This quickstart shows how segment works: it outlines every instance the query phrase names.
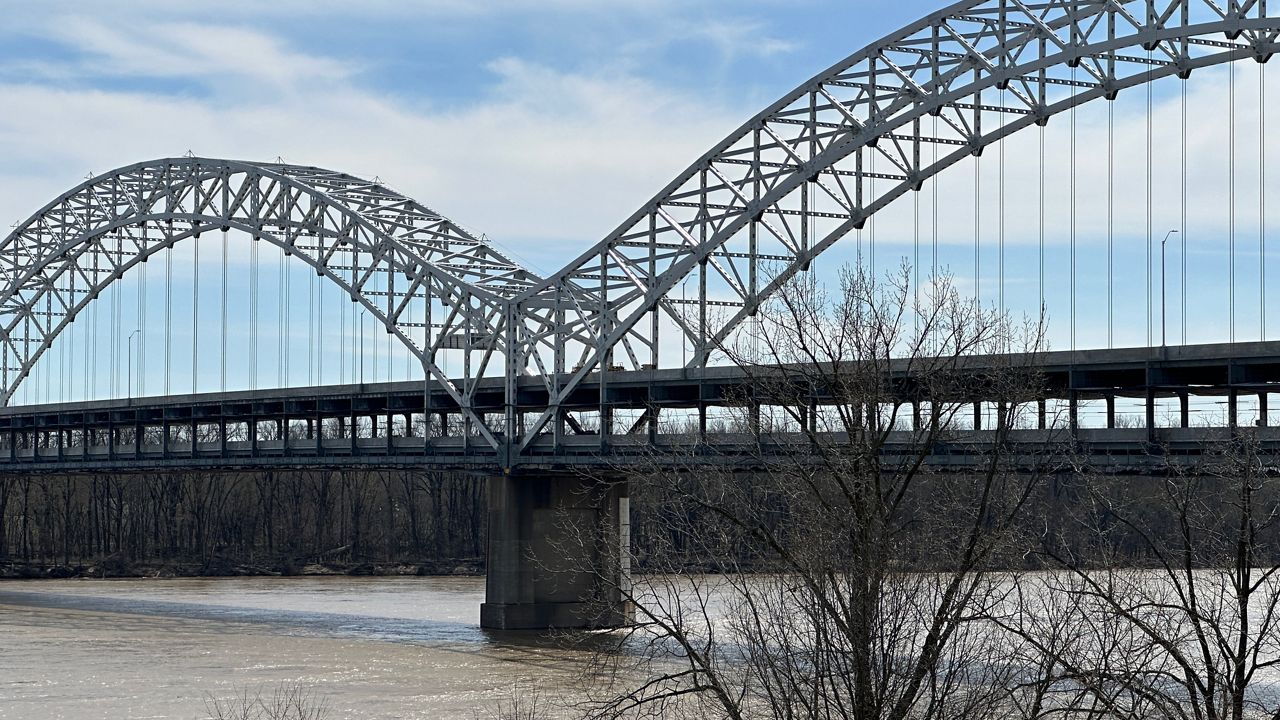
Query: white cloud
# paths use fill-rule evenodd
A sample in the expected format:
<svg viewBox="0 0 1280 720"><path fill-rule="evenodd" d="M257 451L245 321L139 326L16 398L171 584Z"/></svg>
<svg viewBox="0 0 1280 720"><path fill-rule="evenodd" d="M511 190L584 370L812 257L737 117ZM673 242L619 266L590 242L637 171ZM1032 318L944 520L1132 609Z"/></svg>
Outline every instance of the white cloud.
<svg viewBox="0 0 1280 720"><path fill-rule="evenodd" d="M503 244L547 238L547 247L520 247L516 252L541 259L539 265L555 264L604 235L739 121L743 111L711 105L704 99L624 74L575 75L559 72L511 57L491 63L495 83L475 102L445 111L421 110L361 87L335 61L290 51L271 37L239 28L143 25L128 33L97 32L102 28L86 22L67 26L67 38L94 38L91 48L115 74L226 77L209 97L183 97L160 93L76 89L31 83L0 86L5 106L22 110L0 114L0 216L12 222L23 218L91 171L100 172L143 159L179 155L189 150L204 156L287 161L318 165L383 179L407 194ZM162 44L142 42L159 34L169 38Z"/></svg>
<svg viewBox="0 0 1280 720"><path fill-rule="evenodd" d="M48 37L76 48L90 56L75 69L84 76L120 76L138 78L182 78L216 82L222 85L245 80L280 92L310 82L330 82L347 77L353 71L348 65L331 59L289 51L275 38L244 28L183 22L159 22L110 26L88 18L71 16L58 19L49 28Z"/></svg>

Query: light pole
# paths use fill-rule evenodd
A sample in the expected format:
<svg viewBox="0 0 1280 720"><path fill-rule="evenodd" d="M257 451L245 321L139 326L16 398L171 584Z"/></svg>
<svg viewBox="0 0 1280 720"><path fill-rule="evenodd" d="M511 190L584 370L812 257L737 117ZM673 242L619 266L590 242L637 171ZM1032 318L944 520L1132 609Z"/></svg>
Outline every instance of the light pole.
<svg viewBox="0 0 1280 720"><path fill-rule="evenodd" d="M1162 347L1167 346L1166 337L1166 304L1165 300L1166 290L1166 265L1165 261L1166 251L1166 243L1170 236L1179 232L1176 228L1168 231L1161 243L1161 331Z"/></svg>
<svg viewBox="0 0 1280 720"><path fill-rule="evenodd" d="M132 372L132 342L135 335L137 335L140 329L136 329L128 336L127 345L128 390L127 393L128 398L132 399L132 381L133 377Z"/></svg>

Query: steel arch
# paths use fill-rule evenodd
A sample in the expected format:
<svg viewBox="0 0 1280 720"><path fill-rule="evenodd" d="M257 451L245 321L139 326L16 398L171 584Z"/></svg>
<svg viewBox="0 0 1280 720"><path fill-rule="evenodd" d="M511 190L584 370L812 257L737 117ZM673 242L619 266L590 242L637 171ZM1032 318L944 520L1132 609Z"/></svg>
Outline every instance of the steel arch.
<svg viewBox="0 0 1280 720"><path fill-rule="evenodd" d="M655 359L661 316L696 344L691 366L705 363L710 353L780 285L804 270L815 257L896 198L920 187L933 175L1006 136L1097 97L1113 99L1120 90L1174 74L1186 79L1193 69L1246 58L1266 62L1279 46L1280 16L1256 0L1150 0L964 0L931 15L855 53L805 83L756 116L697 161L595 247L514 300L527 307L561 307L566 292L585 293L602 312L578 315L563 329L564 336L585 338L581 367L554 392L555 404L564 401L591 370L609 371L616 345L636 335L645 316ZM692 275L700 282L696 316L684 312L670 293ZM716 329L708 326L707 306L730 308L734 315ZM526 446L559 410L552 406L528 429ZM708 293L708 281L716 283L720 299ZM938 147L936 163L923 150Z"/></svg>
<svg viewBox="0 0 1280 720"><path fill-rule="evenodd" d="M151 255L204 232L237 229L281 247L339 285L398 337L423 365L425 375L442 383L467 413L472 383L454 384L434 362L437 351L459 344L505 353L504 339L496 324L505 317L506 301L541 279L447 219L380 184L320 168L196 158L178 158L139 163L92 178L54 200L0 242L0 390L5 403L54 339L105 287ZM474 417L476 430L496 446L494 436Z"/></svg>

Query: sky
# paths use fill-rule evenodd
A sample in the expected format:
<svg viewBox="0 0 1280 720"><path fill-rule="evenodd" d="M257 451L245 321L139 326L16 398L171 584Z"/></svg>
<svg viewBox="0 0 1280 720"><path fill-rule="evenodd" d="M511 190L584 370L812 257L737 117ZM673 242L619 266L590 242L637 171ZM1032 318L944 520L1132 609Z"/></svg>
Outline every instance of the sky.
<svg viewBox="0 0 1280 720"><path fill-rule="evenodd" d="M599 239L723 136L777 97L907 17L925 13L929 4L803 0L746 0L601 2L584 0L428 0L424 1L176 3L142 0L128 3L6 2L0 36L0 177L0 217L16 222L86 175L145 159L183 154L310 163L379 179L543 267Z"/></svg>
<svg viewBox="0 0 1280 720"><path fill-rule="evenodd" d="M603 237L708 149L761 109L846 55L941 6L936 0L632 0L433 0L160 2L98 3L0 1L0 223L16 224L86 176L142 160L186 154L315 165L378 179L484 237L537 271L547 274ZM937 235L940 263L986 302L997 303L995 217L1005 217L1007 244L1004 303L1014 311L1034 315L1045 297L1054 349L1071 347L1068 296L1068 124L1057 117L1046 131L1045 286L1035 250L1040 237L1038 135L1032 131L1009 140L1003 173L996 153L955 167L913 200L910 195L877 217L877 269L893 268L902 257L931 266L928 248ZM1153 91L1153 216L1148 227L1145 206L1145 92L1128 90L1114 106L1111 156L1100 149L1109 136L1106 103L1094 103L1078 117L1077 203L1078 347L1158 343L1158 255L1148 255L1148 237L1181 226L1179 88L1166 82ZM1276 152L1260 145L1256 65L1241 63L1235 124L1241 159L1229 167L1225 69L1199 70L1188 85L1190 191L1187 232L1170 246L1170 297L1189 296L1187 342L1227 340L1225 235L1233 225L1239 239L1239 340L1270 336L1259 309L1258 199L1271 193L1260 181L1258 157ZM822 264L831 279L841 264L870 256L872 238L851 237L835 246ZM157 313L137 314L149 373L158 361ZM136 357L121 340L134 325L119 320L111 330L114 365ZM1117 271L1110 274L1114 321L1106 322L1105 248L1110 235ZM199 389L220 383L220 361L196 361ZM1170 335L1182 342L1182 304L1171 300ZM306 316L292 325L296 343L324 346L326 339L306 338ZM233 367L231 386L247 386L250 371ZM1227 198L1225 178L1235 170L1238 197ZM120 380L91 394L121 393ZM1008 187L1004 209L997 205L997 187ZM130 290L155 305L155 281L146 295ZM983 238L975 268L974 234ZM203 293L218 285L202 279Z"/></svg>

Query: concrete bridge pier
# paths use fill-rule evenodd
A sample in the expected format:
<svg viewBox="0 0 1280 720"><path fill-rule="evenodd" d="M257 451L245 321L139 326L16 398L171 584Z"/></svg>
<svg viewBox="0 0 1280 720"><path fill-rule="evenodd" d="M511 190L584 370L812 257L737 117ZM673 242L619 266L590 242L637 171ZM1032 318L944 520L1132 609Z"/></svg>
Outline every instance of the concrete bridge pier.
<svg viewBox="0 0 1280 720"><path fill-rule="evenodd" d="M625 483L604 483L575 475L539 473L517 473L488 479L488 558L485 602L481 606L481 627L500 630L539 630L555 628L608 628L626 625L633 617L631 606L621 600L625 589L629 591L629 501Z"/></svg>

